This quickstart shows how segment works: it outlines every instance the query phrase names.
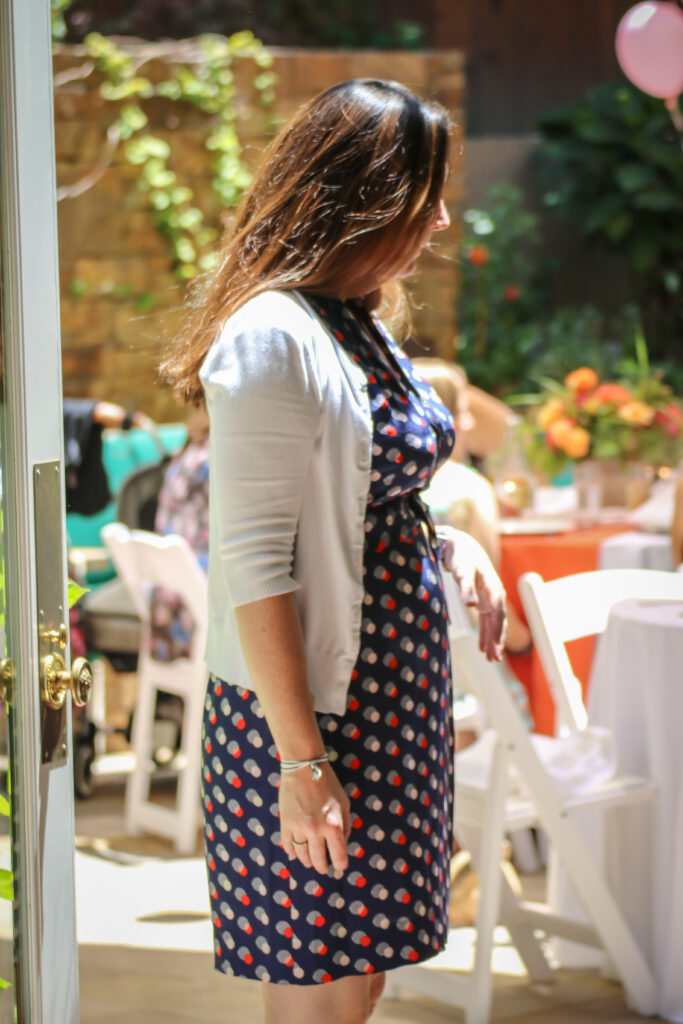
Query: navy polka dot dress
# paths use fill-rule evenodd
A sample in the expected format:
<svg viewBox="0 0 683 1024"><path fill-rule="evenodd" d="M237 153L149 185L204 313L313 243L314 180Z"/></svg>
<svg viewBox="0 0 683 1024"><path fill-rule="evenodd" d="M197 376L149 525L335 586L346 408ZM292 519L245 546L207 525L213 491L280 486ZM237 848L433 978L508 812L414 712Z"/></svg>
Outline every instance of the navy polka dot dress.
<svg viewBox="0 0 683 1024"><path fill-rule="evenodd" d="M407 357L363 310L338 300L306 297L367 375L374 428L371 488L365 524L364 605L359 655L351 679L345 715L318 714L319 725L329 758L350 799L352 824L348 871L320 874L286 857L279 844L277 751L256 694L212 677L207 690L203 728L203 807L217 969L229 974L283 984L315 985L353 974L369 974L428 959L444 947L448 932L448 870L451 847L453 739L451 679L446 634L447 615L433 528L419 494L454 443L453 421L432 390L416 376Z"/></svg>

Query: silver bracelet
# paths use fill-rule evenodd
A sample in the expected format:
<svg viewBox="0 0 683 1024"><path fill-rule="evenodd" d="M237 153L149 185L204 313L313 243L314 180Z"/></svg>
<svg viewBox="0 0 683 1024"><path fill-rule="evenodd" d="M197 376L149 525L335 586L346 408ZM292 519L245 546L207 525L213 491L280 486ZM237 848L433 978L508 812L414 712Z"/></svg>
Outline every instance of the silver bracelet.
<svg viewBox="0 0 683 1024"><path fill-rule="evenodd" d="M313 779L317 781L322 777L322 770L319 765L329 761L329 755L326 753L318 757L308 760L280 760L280 772L291 772L299 769L303 767L310 766Z"/></svg>

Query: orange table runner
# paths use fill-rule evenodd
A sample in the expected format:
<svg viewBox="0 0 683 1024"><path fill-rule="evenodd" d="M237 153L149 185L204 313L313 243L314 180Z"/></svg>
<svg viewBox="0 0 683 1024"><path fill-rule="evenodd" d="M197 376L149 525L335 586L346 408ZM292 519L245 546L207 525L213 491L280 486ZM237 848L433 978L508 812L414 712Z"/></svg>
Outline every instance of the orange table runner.
<svg viewBox="0 0 683 1024"><path fill-rule="evenodd" d="M524 613L517 587L517 581L525 572L536 571L545 581L574 573L597 569L600 546L605 539L617 533L630 529L629 525L619 524L572 531L563 534L501 536L501 577L511 603L524 619ZM537 731L552 736L554 729L554 703L536 651L532 650L531 654L508 657L509 666L528 691L531 709ZM581 684L585 695L593 656L594 638L585 638L570 642L567 648L572 667Z"/></svg>

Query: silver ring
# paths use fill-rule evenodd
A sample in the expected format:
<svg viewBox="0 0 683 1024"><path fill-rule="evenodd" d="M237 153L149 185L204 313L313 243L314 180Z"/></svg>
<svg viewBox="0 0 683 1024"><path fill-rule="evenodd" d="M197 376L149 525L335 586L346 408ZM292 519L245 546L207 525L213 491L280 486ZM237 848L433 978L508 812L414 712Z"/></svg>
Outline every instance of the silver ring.
<svg viewBox="0 0 683 1024"><path fill-rule="evenodd" d="M292 839L292 843L294 846L301 847L309 845L307 839L306 841L298 842Z"/></svg>

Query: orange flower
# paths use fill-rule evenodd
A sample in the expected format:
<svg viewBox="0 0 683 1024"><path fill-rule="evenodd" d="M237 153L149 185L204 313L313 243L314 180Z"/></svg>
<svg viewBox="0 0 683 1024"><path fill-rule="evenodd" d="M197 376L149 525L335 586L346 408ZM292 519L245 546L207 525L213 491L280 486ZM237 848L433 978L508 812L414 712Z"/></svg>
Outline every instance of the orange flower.
<svg viewBox="0 0 683 1024"><path fill-rule="evenodd" d="M484 246L476 245L469 248L467 252L467 257L470 263L477 268L482 267L486 264L489 258L489 250Z"/></svg>
<svg viewBox="0 0 683 1024"><path fill-rule="evenodd" d="M584 366L573 371L566 376L564 381L565 385L575 392L583 392L592 391L598 384L598 377L594 370L589 367Z"/></svg>
<svg viewBox="0 0 683 1024"><path fill-rule="evenodd" d="M645 427L651 424L655 416L655 410L645 402L635 400L625 403L618 408L618 416L626 422L633 425Z"/></svg>
<svg viewBox="0 0 683 1024"><path fill-rule="evenodd" d="M560 398L554 397L548 400L538 411L537 416L537 422L541 429L545 430L554 422L564 415L565 409L564 404Z"/></svg>
<svg viewBox="0 0 683 1024"><path fill-rule="evenodd" d="M575 427L575 421L568 417L564 416L551 422L547 429L546 437L551 448L566 450L565 447L566 440L569 434Z"/></svg>
<svg viewBox="0 0 683 1024"><path fill-rule="evenodd" d="M568 432L562 445L563 449L568 456L573 459L581 458L589 453L591 437L587 430L579 426L574 426Z"/></svg>
<svg viewBox="0 0 683 1024"><path fill-rule="evenodd" d="M632 396L628 390L619 384L607 382L598 386L591 396L591 401L603 405L610 404L621 405L632 400Z"/></svg>

